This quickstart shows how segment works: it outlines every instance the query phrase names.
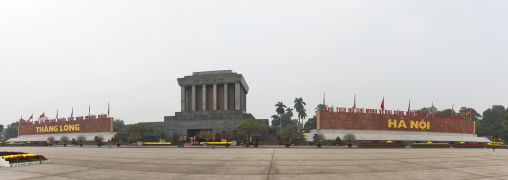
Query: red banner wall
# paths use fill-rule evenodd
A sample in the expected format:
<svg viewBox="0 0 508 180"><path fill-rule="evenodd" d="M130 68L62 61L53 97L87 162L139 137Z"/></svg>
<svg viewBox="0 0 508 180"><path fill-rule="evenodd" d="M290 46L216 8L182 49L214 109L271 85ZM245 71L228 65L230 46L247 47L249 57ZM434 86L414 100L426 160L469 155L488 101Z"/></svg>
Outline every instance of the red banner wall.
<svg viewBox="0 0 508 180"><path fill-rule="evenodd" d="M331 112L317 111L317 129L326 129L349 130L372 130L395 131L433 132L452 133L475 134L475 121L466 120L448 119L435 118L411 116L379 114L357 113ZM411 127L411 121L419 124L424 121L424 128L419 127L417 128ZM400 124L400 121L404 121L404 123ZM398 127L400 125L405 125L405 126Z"/></svg>
<svg viewBox="0 0 508 180"><path fill-rule="evenodd" d="M103 118L99 119L77 120L72 121L56 122L36 124L25 124L18 126L18 135L22 136L23 135L34 135L47 134L80 133L107 132L113 132L113 118ZM46 128L51 130L45 132Z"/></svg>

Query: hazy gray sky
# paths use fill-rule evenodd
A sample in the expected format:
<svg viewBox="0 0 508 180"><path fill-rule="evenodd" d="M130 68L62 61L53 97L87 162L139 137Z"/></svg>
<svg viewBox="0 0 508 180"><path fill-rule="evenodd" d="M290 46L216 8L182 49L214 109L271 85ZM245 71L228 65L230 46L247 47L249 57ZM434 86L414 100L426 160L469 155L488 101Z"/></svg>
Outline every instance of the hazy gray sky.
<svg viewBox="0 0 508 180"><path fill-rule="evenodd" d="M386 109L406 109L410 98L413 110L430 106L432 102L440 109L465 106L471 106L481 112L493 105L508 105L508 85L506 81L508 62L508 1L255 1L28 1L0 1L0 123L5 125L19 119L21 114L26 119L33 113L36 118L44 111L48 117L53 118L58 108L60 117L69 117L73 106L75 116L88 114L88 104L93 114L107 113L107 103L111 103L111 116L124 120L128 123L162 121L164 117L180 110L180 90L176 79L197 71L228 70L243 74L250 88L247 98L247 110L257 118L268 118L275 113L275 103L279 100L292 107L294 97L302 97L307 104L307 114L313 116L316 105L322 102L325 92L327 105L351 107L356 93L358 107L378 108L384 95Z"/></svg>

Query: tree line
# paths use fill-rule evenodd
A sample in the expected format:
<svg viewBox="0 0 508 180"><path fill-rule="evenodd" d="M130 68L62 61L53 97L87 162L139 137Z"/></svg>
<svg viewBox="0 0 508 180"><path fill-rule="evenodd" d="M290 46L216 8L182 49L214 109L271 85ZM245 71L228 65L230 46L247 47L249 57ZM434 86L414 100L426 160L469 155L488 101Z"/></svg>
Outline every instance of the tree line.
<svg viewBox="0 0 508 180"><path fill-rule="evenodd" d="M283 136L284 133L287 136L299 137L299 138L303 139L302 130L303 132L304 127L303 123L305 118L307 117L306 108L305 110L306 102L300 97L294 98L294 103L293 108L286 106L281 100L275 104L275 110L276 114L271 116L272 120L271 121L271 126L277 128L278 128L279 136ZM293 118L294 115L293 110L295 110L297 114L296 118Z"/></svg>

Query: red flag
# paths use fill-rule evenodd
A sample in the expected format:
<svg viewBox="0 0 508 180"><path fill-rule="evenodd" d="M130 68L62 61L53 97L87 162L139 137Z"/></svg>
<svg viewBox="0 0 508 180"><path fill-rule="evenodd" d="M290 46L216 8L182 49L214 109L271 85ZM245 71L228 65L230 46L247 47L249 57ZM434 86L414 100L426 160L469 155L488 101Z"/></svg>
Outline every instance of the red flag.
<svg viewBox="0 0 508 180"><path fill-rule="evenodd" d="M471 112L471 107L466 115L466 119L468 115L469 117L471 113Z"/></svg>
<svg viewBox="0 0 508 180"><path fill-rule="evenodd" d="M58 121L58 108L57 110L56 118Z"/></svg>
<svg viewBox="0 0 508 180"><path fill-rule="evenodd" d="M384 96L381 104L381 108L384 112Z"/></svg>
<svg viewBox="0 0 508 180"><path fill-rule="evenodd" d="M43 118L45 115L45 113L44 113L40 115L40 118Z"/></svg>
<svg viewBox="0 0 508 180"><path fill-rule="evenodd" d="M108 118L110 114L110 106L108 101Z"/></svg>
<svg viewBox="0 0 508 180"><path fill-rule="evenodd" d="M71 119L73 116L73 107L71 113Z"/></svg>
<svg viewBox="0 0 508 180"><path fill-rule="evenodd" d="M431 113L433 116L433 101L432 104L431 109Z"/></svg>
<svg viewBox="0 0 508 180"><path fill-rule="evenodd" d="M27 121L27 122L31 120L32 118L33 120L33 113L31 116Z"/></svg>

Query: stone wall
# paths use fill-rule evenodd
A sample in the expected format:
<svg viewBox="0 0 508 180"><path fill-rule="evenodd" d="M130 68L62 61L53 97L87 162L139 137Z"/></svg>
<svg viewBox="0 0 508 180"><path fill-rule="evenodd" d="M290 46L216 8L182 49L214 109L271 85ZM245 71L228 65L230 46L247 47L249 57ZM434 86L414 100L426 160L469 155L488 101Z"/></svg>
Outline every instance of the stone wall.
<svg viewBox="0 0 508 180"><path fill-rule="evenodd" d="M241 113L241 111L233 111L230 110L226 111L207 111L185 112L176 112L174 116L164 116L164 122L148 122L147 124L154 127L155 134L160 134L160 132L164 132L168 137L172 135L174 131L182 134L182 136L187 135L187 129L212 129L212 133L220 132L224 130L231 132L235 127L238 124L247 119L254 119L265 126L268 130L269 125L268 119L255 119L252 114L246 113ZM268 137L268 131L262 136Z"/></svg>

